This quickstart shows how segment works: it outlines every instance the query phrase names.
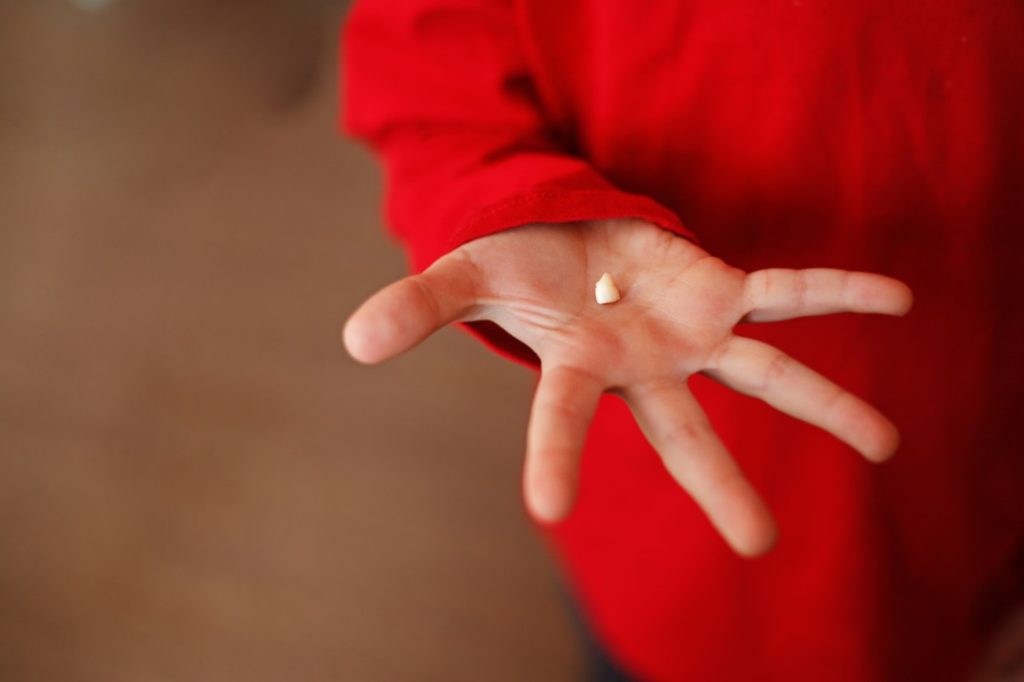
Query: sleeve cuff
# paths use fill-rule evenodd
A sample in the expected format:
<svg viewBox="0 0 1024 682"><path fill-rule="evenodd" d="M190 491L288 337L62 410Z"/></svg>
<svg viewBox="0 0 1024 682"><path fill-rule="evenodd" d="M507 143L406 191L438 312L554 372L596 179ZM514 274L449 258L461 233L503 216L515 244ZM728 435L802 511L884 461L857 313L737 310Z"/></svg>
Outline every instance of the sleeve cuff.
<svg viewBox="0 0 1024 682"><path fill-rule="evenodd" d="M624 192L613 187L601 188L564 186L571 183L562 182L555 186L550 185L542 186L483 208L468 216L460 227L452 231L444 240L436 242L433 248L413 249L411 263L415 271L420 272L443 255L470 241L506 230L533 223L566 223L592 220L632 218L646 221L695 242L697 238L690 230L684 227L676 214L648 197Z"/></svg>
<svg viewBox="0 0 1024 682"><path fill-rule="evenodd" d="M455 230L433 253L413 252L412 268L419 273L439 257L470 241L516 227L533 223L565 223L604 219L634 218L649 222L684 238L696 241L695 235L683 226L676 214L647 197L628 193L616 189L570 188L541 187L485 208L470 216L460 229ZM493 322L480 321L458 325L503 357L532 368L539 368L539 360L530 348L510 335Z"/></svg>

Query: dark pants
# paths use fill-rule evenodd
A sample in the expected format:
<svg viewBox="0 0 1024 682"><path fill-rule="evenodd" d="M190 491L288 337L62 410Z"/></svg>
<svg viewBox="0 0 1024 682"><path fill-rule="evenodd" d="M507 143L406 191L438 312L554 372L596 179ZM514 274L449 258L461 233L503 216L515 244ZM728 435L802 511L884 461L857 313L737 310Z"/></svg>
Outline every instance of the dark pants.
<svg viewBox="0 0 1024 682"><path fill-rule="evenodd" d="M611 659L608 654L594 636L572 597L563 592L565 601L583 650L585 669L583 682L636 682L622 671Z"/></svg>

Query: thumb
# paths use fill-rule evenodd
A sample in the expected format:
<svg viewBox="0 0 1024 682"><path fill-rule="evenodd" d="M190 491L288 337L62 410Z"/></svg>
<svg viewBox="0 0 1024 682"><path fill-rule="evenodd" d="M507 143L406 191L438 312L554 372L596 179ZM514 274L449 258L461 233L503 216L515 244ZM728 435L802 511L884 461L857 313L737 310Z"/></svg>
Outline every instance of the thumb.
<svg viewBox="0 0 1024 682"><path fill-rule="evenodd" d="M475 268L456 251L440 259L423 273L401 279L383 288L364 302L350 317L344 327L343 342L350 356L363 363L378 363L396 356L414 347L443 326L467 317L475 308L477 286Z"/></svg>

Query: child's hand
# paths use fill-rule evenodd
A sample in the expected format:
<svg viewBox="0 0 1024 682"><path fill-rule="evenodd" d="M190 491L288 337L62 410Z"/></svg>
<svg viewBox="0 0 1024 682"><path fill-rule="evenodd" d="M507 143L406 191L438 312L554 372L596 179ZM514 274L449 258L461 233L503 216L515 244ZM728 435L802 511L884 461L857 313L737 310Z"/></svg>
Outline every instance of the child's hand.
<svg viewBox="0 0 1024 682"><path fill-rule="evenodd" d="M739 321L759 322L838 312L907 313L913 300L909 288L900 282L880 275L832 270L764 270L747 274L711 256L690 241L644 222L617 220L565 225L530 225L479 239L452 251L421 274L395 282L366 301L349 319L343 335L347 349L359 361L376 363L406 351L443 326L454 321L491 320L531 348L541 360L542 370L529 421L524 486L528 508L541 520L557 520L568 514L575 491L578 459L597 401L605 390L623 397L672 476L688 491L735 550L748 556L763 553L773 544L776 529L768 511L715 434L685 380L699 371L742 393L758 397L786 413L827 430L876 462L894 453L899 437L893 424L872 407L769 345L732 333ZM610 272L622 293L622 300L606 306L595 303L594 285L603 272Z"/></svg>

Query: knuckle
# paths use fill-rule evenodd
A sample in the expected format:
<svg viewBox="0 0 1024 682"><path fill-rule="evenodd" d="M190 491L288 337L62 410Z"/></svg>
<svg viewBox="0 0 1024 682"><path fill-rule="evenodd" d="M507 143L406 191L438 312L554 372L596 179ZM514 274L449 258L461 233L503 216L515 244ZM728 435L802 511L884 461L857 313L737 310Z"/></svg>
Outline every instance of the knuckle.
<svg viewBox="0 0 1024 682"><path fill-rule="evenodd" d="M441 317L441 306L439 301L431 286L425 281L422 276L414 276L408 280L415 295L430 314L433 320L439 320Z"/></svg>
<svg viewBox="0 0 1024 682"><path fill-rule="evenodd" d="M577 422L583 419L583 411L579 405L565 400L553 399L548 399L541 404L541 408L547 412L558 421L565 422Z"/></svg>
<svg viewBox="0 0 1024 682"><path fill-rule="evenodd" d="M742 483L743 478L735 466L718 466L707 472L704 477L703 484L709 496L713 498L722 498L734 494L738 483Z"/></svg>
<svg viewBox="0 0 1024 682"><path fill-rule="evenodd" d="M666 442L685 442L690 443L706 441L712 432L712 428L707 422L691 420L679 420L674 422L666 428L663 437Z"/></svg>
<svg viewBox="0 0 1024 682"><path fill-rule="evenodd" d="M792 366L792 360L782 352L774 351L764 368L760 388L765 390L774 385L786 377L791 370Z"/></svg>
<svg viewBox="0 0 1024 682"><path fill-rule="evenodd" d="M762 303L770 300L773 287L774 271L770 270L759 270L748 275L747 285L750 297L754 303Z"/></svg>
<svg viewBox="0 0 1024 682"><path fill-rule="evenodd" d="M793 304L797 310L801 310L805 309L807 304L809 283L808 282L807 274L803 270L798 270L794 272L791 283Z"/></svg>

